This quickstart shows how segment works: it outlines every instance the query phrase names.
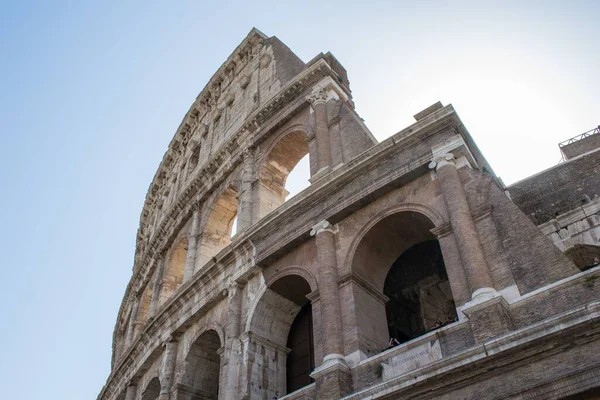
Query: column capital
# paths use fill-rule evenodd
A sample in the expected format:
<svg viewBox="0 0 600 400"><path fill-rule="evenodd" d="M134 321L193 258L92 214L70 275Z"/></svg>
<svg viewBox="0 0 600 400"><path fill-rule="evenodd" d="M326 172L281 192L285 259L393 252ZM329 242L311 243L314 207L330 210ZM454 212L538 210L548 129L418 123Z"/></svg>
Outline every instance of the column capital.
<svg viewBox="0 0 600 400"><path fill-rule="evenodd" d="M320 89L315 90L312 94L306 97L306 99L313 107L319 104L322 104L326 102L328 96L328 92L327 90L323 88L318 88Z"/></svg>
<svg viewBox="0 0 600 400"><path fill-rule="evenodd" d="M335 233L334 227L330 224L330 222L326 220L322 220L313 226L310 233L311 236L314 236L326 231L328 232Z"/></svg>
<svg viewBox="0 0 600 400"><path fill-rule="evenodd" d="M437 171L440 168L446 165L454 165L455 167L454 156L452 153L444 153L442 154L438 154L433 156L432 160L429 165L429 168Z"/></svg>
<svg viewBox="0 0 600 400"><path fill-rule="evenodd" d="M170 335L162 341L161 346L166 348L169 344L176 344L178 343L177 338L172 335Z"/></svg>

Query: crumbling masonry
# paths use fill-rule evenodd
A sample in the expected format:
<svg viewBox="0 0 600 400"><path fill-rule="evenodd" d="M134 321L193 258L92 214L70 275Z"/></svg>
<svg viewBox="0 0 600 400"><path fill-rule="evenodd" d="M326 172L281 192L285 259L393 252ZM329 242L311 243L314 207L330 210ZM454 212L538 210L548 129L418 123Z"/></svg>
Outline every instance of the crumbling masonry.
<svg viewBox="0 0 600 400"><path fill-rule="evenodd" d="M280 41L253 29L206 85L182 121L148 190L138 230L133 274L122 303L114 332L112 370L98 400L294 399L597 399L600 394L600 267L596 266L600 252L600 155L595 133L563 144L564 163L506 188L497 178L452 107L437 103L415 115L416 122L379 144L355 111L346 71L331 53L318 55L306 64ZM286 178L305 155L310 156L310 186L287 202Z"/></svg>

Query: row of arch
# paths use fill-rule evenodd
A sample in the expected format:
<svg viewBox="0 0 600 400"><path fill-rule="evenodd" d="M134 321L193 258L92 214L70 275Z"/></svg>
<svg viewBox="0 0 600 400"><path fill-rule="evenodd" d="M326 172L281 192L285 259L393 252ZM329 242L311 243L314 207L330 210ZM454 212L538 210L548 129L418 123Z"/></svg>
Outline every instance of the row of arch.
<svg viewBox="0 0 600 400"><path fill-rule="evenodd" d="M406 342L458 320L457 303L451 277L446 267L444 247L430 231L442 223L441 217L431 210L414 205L403 207L396 207L375 217L359 231L349 248L348 258L353 271L374 288L385 301L376 301L361 294L353 299L356 328L360 349L372 348L375 353ZM246 388L239 388L241 392L254 390L269 398L276 398L303 388L313 383L312 372L322 362L320 305L313 295L319 291L317 279L305 268L289 266L270 276L250 307L244 328L249 341L244 349L252 363L242 372L251 376L248 380L262 384ZM195 341L184 360L185 370L179 383L199 398L218 399L224 371L221 360L224 335L209 327ZM155 377L142 392L142 400L156 400L160 383ZM278 369L285 372L274 382L266 382L266 370Z"/></svg>
<svg viewBox="0 0 600 400"><path fill-rule="evenodd" d="M457 320L457 314L441 247L430 231L435 225L425 214L413 211L400 211L382 217L368 226L359 234L351 254L353 269L379 291L380 295L389 299L386 304L379 303L379 308L371 308L369 321L357 321L359 334L376 346L378 351L405 342ZM253 375L265 374L264 370L278 368L286 372L277 382L263 382L263 387L247 389L261 391L269 398L276 398L310 385L313 381L311 374L322 361L320 307L311 294L319 291L318 282L309 271L301 267L288 267L271 276L257 295L249 310L244 330L251 333L249 342L245 349L254 365L248 367L245 373ZM197 338L184 360L185 371L179 382L190 392L204 399L218 399L223 372L220 351L224 338L215 329L208 329ZM142 391L142 400L156 400L161 385L155 377ZM354 299L357 307L372 307L373 304ZM376 332L366 332L375 328Z"/></svg>
<svg viewBox="0 0 600 400"><path fill-rule="evenodd" d="M207 201L209 206L205 208L200 217L200 226L193 263L195 272L208 262L230 243L237 230L237 217L243 207L250 207L251 223L255 222L283 204L291 193L293 195L309 185L309 155L307 134L298 125L279 134L259 159L255 162L258 166L257 171L252 170L252 194L248 199L250 204L242 204L241 193L244 170L236 172L216 191L217 195ZM131 325L134 330L133 337L139 333L152 313L152 307L160 308L173 294L183 284L190 243L189 232L193 221L189 221L181 230L169 251L165 254L162 269L156 267L156 272L142 292L137 310L130 310L129 317L135 319ZM156 304L152 305L154 295L157 297ZM287 186L290 175L293 183ZM128 335L123 334L122 340Z"/></svg>

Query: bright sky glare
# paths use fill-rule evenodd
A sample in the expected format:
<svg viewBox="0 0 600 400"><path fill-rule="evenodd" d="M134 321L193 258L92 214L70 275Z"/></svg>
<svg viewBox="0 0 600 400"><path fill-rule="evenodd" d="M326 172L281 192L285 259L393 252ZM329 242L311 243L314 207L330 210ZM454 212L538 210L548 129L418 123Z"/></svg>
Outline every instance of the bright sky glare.
<svg viewBox="0 0 600 400"><path fill-rule="evenodd" d="M132 267L135 235L146 190L179 123L200 90L254 25L268 35L276 35L306 62L320 52L331 51L348 70L357 110L378 139L383 139L413 123L412 115L437 101L453 105L497 174L508 184L558 163L560 156L557 143L600 125L600 23L600 3L596 1L309 1L230 2L226 1L70 1L38 2L24 1L0 4L0 148L4 151L0 163L5 176L0 209L3 290L0 295L2 357L0 361L0 397L8 399L94 400L109 374L112 333L117 313Z"/></svg>

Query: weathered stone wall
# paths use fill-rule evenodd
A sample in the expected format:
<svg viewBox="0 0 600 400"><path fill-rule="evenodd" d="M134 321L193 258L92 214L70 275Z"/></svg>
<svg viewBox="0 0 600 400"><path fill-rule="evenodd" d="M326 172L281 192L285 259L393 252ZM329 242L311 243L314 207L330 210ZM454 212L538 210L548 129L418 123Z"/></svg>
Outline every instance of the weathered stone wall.
<svg viewBox="0 0 600 400"><path fill-rule="evenodd" d="M384 398L499 398L527 393L528 398L544 398L552 382L558 382L548 399L590 388L598 364L590 354L597 350L600 268L581 271L553 244L550 226L541 231L520 209L547 200L546 182L531 190L516 186L517 206L509 199L452 107L438 104L418 114L417 122L378 145L354 110L345 70L331 54L321 54L305 64L280 42L253 30L203 90L179 129L152 184L142 213L133 275L125 295L115 329L113 370L98 399L247 399L280 398L286 395L287 336L301 306L311 303L315 383L285 398L363 398L372 395ZM426 333L389 350L384 283L392 265L404 251L423 241L439 241L458 320L426 325ZM283 204L286 176L304 153L310 157L311 187ZM570 169L585 156L567 163L565 176L582 180L581 187L598 190L593 175L579 175ZM417 291L423 310L436 306L428 285ZM236 214L241 222L235 235L230 231ZM579 356L583 364L572 367Z"/></svg>

